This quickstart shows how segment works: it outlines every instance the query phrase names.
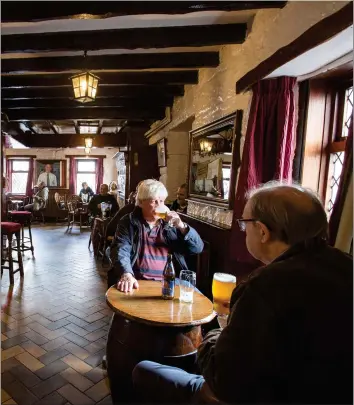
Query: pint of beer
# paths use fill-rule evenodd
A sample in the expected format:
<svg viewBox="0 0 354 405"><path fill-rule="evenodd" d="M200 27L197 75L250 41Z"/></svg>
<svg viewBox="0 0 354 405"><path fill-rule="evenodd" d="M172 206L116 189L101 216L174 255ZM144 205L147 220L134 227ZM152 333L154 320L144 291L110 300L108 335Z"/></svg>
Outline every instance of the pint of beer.
<svg viewBox="0 0 354 405"><path fill-rule="evenodd" d="M230 310L229 309L229 304L231 297L233 291L236 286L236 277L230 274L222 273L215 273L213 279L212 290L214 306L214 310L220 315L228 315Z"/></svg>
<svg viewBox="0 0 354 405"><path fill-rule="evenodd" d="M161 205L155 209L155 214L159 217L164 220L166 220L166 215L169 211L169 208L165 205Z"/></svg>

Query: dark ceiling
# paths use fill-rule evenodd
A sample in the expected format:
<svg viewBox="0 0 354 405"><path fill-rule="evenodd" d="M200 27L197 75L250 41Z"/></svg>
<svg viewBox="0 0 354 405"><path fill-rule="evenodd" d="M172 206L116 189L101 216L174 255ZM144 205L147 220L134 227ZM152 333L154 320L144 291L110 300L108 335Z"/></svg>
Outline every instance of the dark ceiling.
<svg viewBox="0 0 354 405"><path fill-rule="evenodd" d="M81 144L79 120L96 120L102 146L117 146L122 143L120 136L126 128L143 126L148 128L151 123L164 117L166 107L172 106L174 97L183 96L185 85L198 83L198 72L200 68L216 68L219 64L219 49L222 44L242 44L246 38L248 25L259 8L282 8L287 2L268 1L200 2L74 2L23 2L1 1L2 40L1 49L2 130L16 137L27 146L39 147L62 146ZM96 101L84 105L74 100L70 77L81 70L90 70L100 78ZM143 19L151 21L142 25Z"/></svg>

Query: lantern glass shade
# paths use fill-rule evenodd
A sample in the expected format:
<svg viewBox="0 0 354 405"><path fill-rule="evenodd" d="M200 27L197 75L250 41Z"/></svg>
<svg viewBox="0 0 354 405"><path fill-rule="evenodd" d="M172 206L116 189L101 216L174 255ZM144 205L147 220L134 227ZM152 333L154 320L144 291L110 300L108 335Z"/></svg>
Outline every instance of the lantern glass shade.
<svg viewBox="0 0 354 405"><path fill-rule="evenodd" d="M92 148L93 143L93 139L90 137L86 137L85 140L85 147L88 148Z"/></svg>
<svg viewBox="0 0 354 405"><path fill-rule="evenodd" d="M94 101L96 96L99 78L91 73L89 72L84 72L71 77L74 94L74 98L78 101L84 103Z"/></svg>
<svg viewBox="0 0 354 405"><path fill-rule="evenodd" d="M201 140L200 143L200 149L202 153L207 153L211 152L212 146L212 145L209 141L205 140Z"/></svg>
<svg viewBox="0 0 354 405"><path fill-rule="evenodd" d="M91 150L91 148L87 147L85 147L85 152L86 154L90 154Z"/></svg>

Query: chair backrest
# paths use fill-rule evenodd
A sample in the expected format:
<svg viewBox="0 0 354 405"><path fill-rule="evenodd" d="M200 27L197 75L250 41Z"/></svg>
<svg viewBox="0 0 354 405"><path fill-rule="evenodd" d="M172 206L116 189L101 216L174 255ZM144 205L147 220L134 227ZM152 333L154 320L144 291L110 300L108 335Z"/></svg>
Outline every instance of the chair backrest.
<svg viewBox="0 0 354 405"><path fill-rule="evenodd" d="M55 192L54 197L55 202L58 208L62 210L66 209L66 206L65 195L61 195L57 192Z"/></svg>

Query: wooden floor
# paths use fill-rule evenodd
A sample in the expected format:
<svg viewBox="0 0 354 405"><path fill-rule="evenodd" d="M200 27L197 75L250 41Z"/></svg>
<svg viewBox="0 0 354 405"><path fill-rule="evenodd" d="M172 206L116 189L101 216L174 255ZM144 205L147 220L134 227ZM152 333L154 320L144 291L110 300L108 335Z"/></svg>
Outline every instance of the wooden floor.
<svg viewBox="0 0 354 405"><path fill-rule="evenodd" d="M45 405L69 404L76 405L111 404L107 376L101 365L111 312L105 303L106 281L105 273L107 269L97 265L92 253L88 249L89 232L85 230L80 234L76 227L70 235L65 233L65 225L37 225L33 231L35 252L34 259L29 251L23 255L25 274L22 284L17 272L14 287L10 289L7 269L3 274L1 286L2 319L1 330L2 361L1 366L1 402L7 404L29 405L36 404Z"/></svg>

